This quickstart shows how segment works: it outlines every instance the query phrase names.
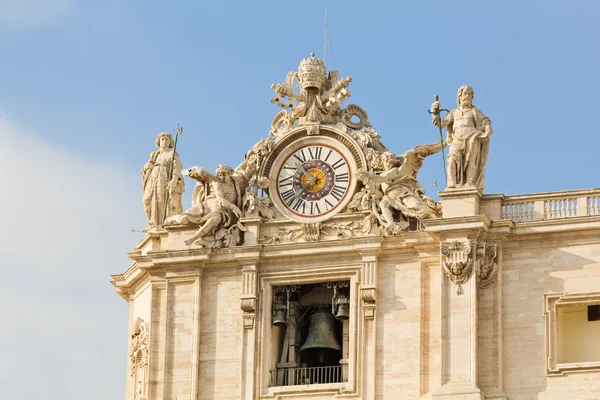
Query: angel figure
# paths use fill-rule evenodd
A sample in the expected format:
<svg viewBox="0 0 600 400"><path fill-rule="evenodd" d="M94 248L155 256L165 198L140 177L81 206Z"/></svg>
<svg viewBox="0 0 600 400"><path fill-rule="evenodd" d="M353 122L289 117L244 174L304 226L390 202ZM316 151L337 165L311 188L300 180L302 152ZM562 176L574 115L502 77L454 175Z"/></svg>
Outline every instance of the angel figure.
<svg viewBox="0 0 600 400"><path fill-rule="evenodd" d="M362 170L358 172L358 178L364 181L372 181L381 185L382 196L379 205L384 221L384 227L390 230L406 230L409 225L408 217L423 219L436 218L441 215L441 206L432 199L424 195L424 191L417 180L418 171L422 167L424 158L441 151L441 143L422 145L417 146L400 156L388 151L382 153L375 165L382 171L370 172ZM394 210L400 211L400 215L398 223L394 219Z"/></svg>
<svg viewBox="0 0 600 400"><path fill-rule="evenodd" d="M201 212L201 219L197 221L200 226L197 232L189 239L185 241L186 245L190 246L197 240L205 236L214 234L221 227L228 228L237 222L242 213L240 208L242 203L242 198L247 181L244 176L237 175L231 167L221 164L216 167L216 176L211 174L209 171L201 167L193 167L187 171L187 175L206 185L203 186L207 189L204 193L205 197L201 207L197 207L197 211ZM195 215L191 217L196 219L200 215Z"/></svg>

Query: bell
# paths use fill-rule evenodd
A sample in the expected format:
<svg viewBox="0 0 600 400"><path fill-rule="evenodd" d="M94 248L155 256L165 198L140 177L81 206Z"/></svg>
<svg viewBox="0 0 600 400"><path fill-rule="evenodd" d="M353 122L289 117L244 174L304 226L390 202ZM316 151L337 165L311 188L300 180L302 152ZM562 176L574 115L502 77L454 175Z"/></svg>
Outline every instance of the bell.
<svg viewBox="0 0 600 400"><path fill-rule="evenodd" d="M272 324L275 326L282 326L287 325L287 322L285 316L285 306L276 304L275 306L275 310Z"/></svg>
<svg viewBox="0 0 600 400"><path fill-rule="evenodd" d="M338 342L336 337L335 322L335 318L330 312L320 311L310 315L310 320L309 331L305 342L300 349L301 358L311 367L316 366L323 366L327 364L333 365L338 364L341 357L341 347Z"/></svg>
<svg viewBox="0 0 600 400"><path fill-rule="evenodd" d="M349 299L345 297L340 297L337 301L338 307L337 314L336 312L335 318L341 321L350 319L349 318Z"/></svg>

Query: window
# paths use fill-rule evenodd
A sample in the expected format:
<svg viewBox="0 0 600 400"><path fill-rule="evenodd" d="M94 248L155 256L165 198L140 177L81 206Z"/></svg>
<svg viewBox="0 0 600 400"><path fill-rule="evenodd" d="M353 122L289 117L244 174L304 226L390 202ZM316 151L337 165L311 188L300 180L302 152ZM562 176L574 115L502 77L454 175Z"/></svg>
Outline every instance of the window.
<svg viewBox="0 0 600 400"><path fill-rule="evenodd" d="M583 294L545 294L546 310L545 308L547 348L547 371L549 375L562 374L572 371L600 371L600 293L587 293Z"/></svg>
<svg viewBox="0 0 600 400"><path fill-rule="evenodd" d="M302 385L333 384L347 381L348 335L350 312L350 281L339 281L297 285L273 286L271 342L273 350L271 354L275 359L270 363L275 367L270 370L270 379L269 386L274 387Z"/></svg>

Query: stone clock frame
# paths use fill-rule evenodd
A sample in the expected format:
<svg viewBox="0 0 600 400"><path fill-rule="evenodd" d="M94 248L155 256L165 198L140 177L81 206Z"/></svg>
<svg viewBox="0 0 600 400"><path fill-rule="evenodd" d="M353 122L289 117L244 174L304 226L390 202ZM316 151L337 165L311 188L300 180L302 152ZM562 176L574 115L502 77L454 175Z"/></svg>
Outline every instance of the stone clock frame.
<svg viewBox="0 0 600 400"><path fill-rule="evenodd" d="M303 223L312 223L327 220L345 209L355 192L358 182L356 175L357 169L366 169L366 159L360 146L349 134L335 127L321 127L319 135L308 135L306 127L298 127L277 142L264 165L260 175L269 179L269 193L274 206L287 218ZM305 216L295 213L284 203L280 197L278 186L278 180L279 172L287 160L301 148L314 145L332 148L342 155L348 164L349 180L346 191L343 197L331 211L315 216Z"/></svg>

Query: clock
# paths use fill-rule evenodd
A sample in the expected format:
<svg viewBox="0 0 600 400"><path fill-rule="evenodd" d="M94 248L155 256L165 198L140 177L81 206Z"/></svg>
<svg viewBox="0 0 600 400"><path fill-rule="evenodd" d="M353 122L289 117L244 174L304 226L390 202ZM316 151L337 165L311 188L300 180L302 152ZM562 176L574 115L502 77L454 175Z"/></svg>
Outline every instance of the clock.
<svg viewBox="0 0 600 400"><path fill-rule="evenodd" d="M276 158L270 170L269 178L270 184L270 196L274 204L285 216L300 222L318 222L329 218L341 211L351 199L356 186L356 174L357 164L352 151L343 144L329 137L314 137L308 136L294 142L285 147Z"/></svg>

